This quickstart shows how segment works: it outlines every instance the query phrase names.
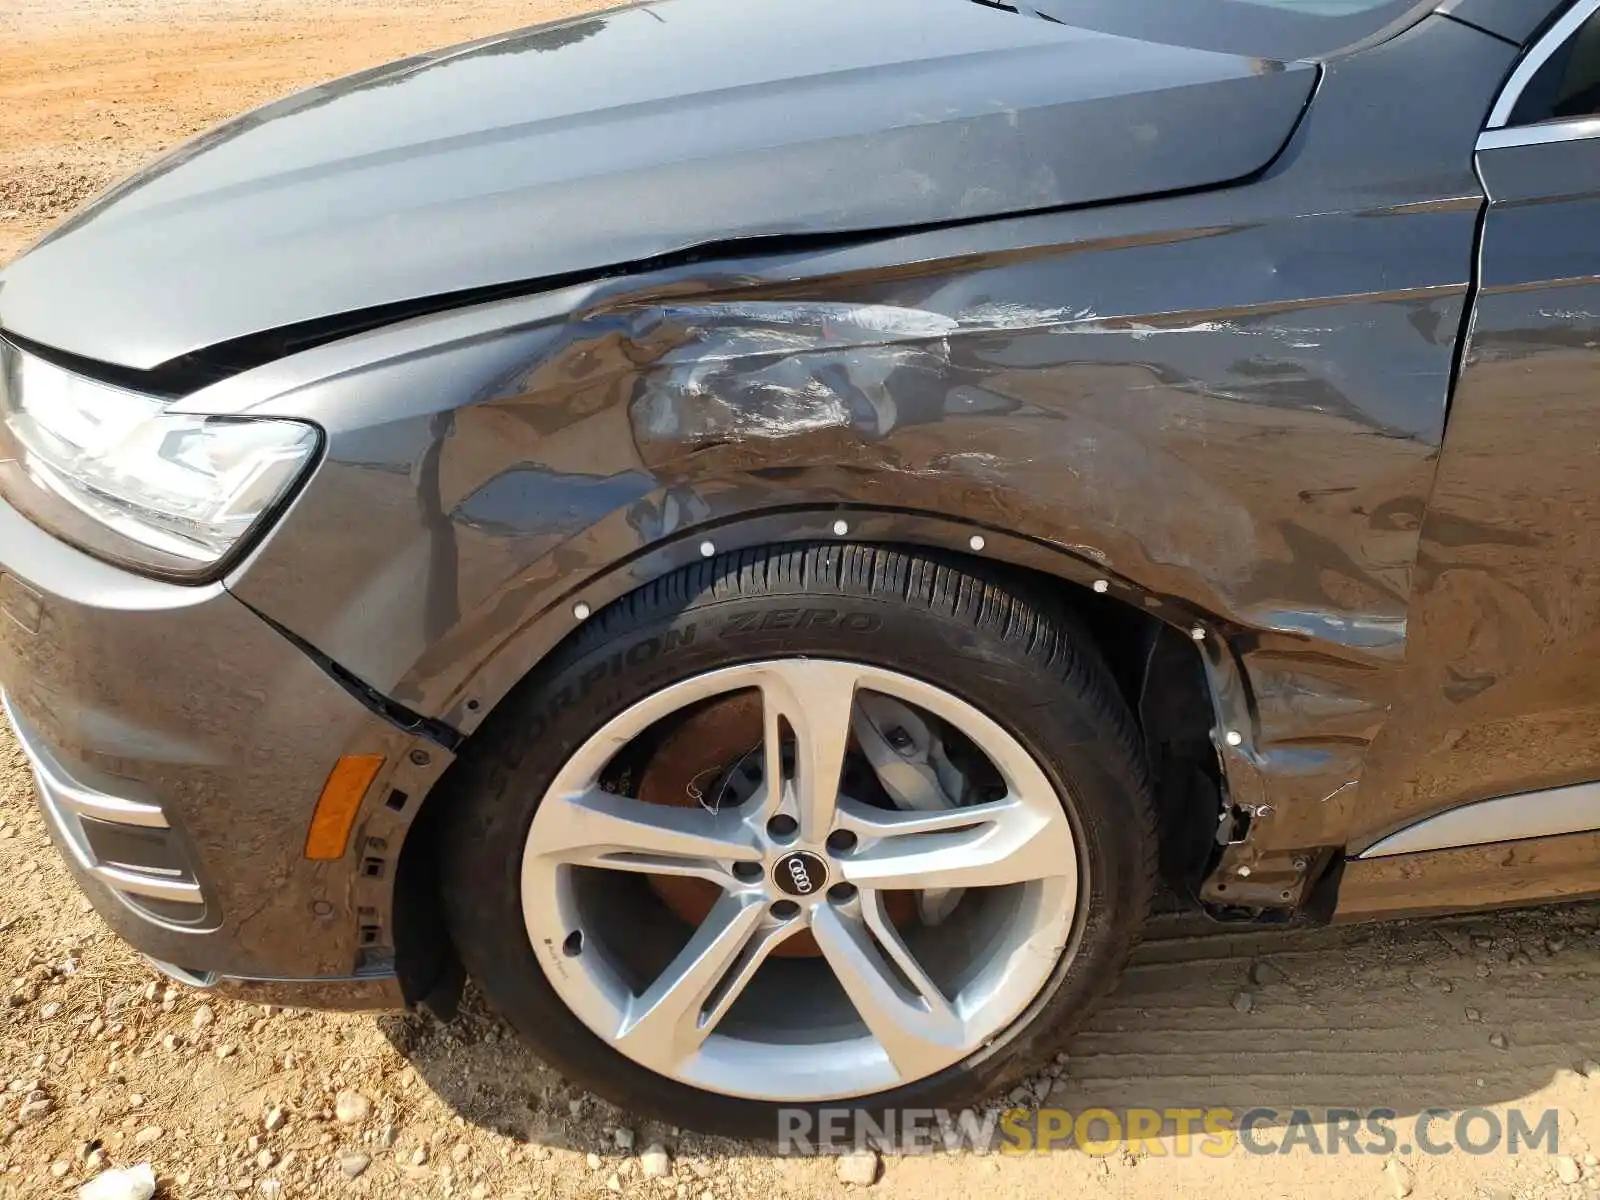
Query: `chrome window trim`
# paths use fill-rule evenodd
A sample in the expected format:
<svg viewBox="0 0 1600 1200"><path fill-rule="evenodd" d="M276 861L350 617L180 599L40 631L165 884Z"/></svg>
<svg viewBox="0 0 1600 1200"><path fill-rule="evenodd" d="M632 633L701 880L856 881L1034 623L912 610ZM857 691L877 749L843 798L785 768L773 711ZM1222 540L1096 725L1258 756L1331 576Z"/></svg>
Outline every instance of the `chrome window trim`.
<svg viewBox="0 0 1600 1200"><path fill-rule="evenodd" d="M1578 0L1540 39L1523 57L1505 84L1491 112L1486 127L1490 131L1505 128L1515 107L1528 83L1538 71L1566 41L1600 6L1600 0ZM1485 148L1480 138L1479 148ZM1550 138L1538 140L1566 140ZM1518 142L1505 144L1532 144Z"/></svg>
<svg viewBox="0 0 1600 1200"><path fill-rule="evenodd" d="M1536 124L1485 130L1480 134L1475 149L1480 151L1498 148L1544 144L1600 138L1600 115L1581 118L1544 122Z"/></svg>

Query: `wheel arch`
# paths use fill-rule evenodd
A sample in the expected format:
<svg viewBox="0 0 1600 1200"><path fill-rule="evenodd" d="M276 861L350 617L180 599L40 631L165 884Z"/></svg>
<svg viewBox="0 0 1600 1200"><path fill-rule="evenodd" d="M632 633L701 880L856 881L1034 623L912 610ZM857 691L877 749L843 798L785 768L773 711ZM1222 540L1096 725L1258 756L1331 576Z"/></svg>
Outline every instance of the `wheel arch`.
<svg viewBox="0 0 1600 1200"><path fill-rule="evenodd" d="M519 623L465 671L441 705L440 719L468 740L511 691L595 615L632 592L704 558L735 551L802 542L861 542L934 552L964 560L982 572L1032 582L1033 590L1068 608L1090 625L1116 674L1124 696L1141 720L1141 693L1146 667L1142 657L1160 630L1170 630L1180 643L1191 646L1208 638L1224 654L1232 631L1225 621L1182 600L1154 592L1108 568L1091 554L957 518L919 511L840 505L822 505L767 510L718 522L699 524L597 570L567 581L536 615ZM1139 631L1140 660L1130 662L1109 639L1118 629ZM1154 669L1163 674L1185 657L1209 676L1206 653L1170 651ZM1206 700L1214 715L1224 714L1226 682L1218 682Z"/></svg>
<svg viewBox="0 0 1600 1200"><path fill-rule="evenodd" d="M1227 656L1226 641L1216 620L1180 602L1148 592L1090 559L1039 541L947 517L904 511L830 506L777 511L696 528L585 578L504 642L460 688L448 715L464 739L456 752L463 752L495 709L599 613L639 589L712 555L777 545L831 541L887 545L910 551L930 551L988 577L1007 581L1040 602L1066 610L1089 630L1144 738L1160 814L1162 876L1169 887L1192 897L1211 860L1221 800L1220 706L1227 702L1229 671L1217 672L1213 661ZM436 774L418 799L400 849L395 882L394 936L401 973L442 970L431 943L444 936L436 892L440 825L448 816L448 770ZM1194 631L1206 632L1213 652L1206 654ZM408 995L430 990L413 979Z"/></svg>

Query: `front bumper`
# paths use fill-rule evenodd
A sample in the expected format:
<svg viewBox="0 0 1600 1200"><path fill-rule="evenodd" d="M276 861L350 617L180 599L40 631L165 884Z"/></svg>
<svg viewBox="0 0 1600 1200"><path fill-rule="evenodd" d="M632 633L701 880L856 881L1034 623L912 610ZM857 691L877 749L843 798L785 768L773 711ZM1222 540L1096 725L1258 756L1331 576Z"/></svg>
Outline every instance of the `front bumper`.
<svg viewBox="0 0 1600 1200"><path fill-rule="evenodd" d="M357 851L336 862L308 862L302 853L312 811L330 769L342 753L392 753L397 733L220 585L185 587L144 578L100 562L54 539L0 501L0 698L35 773L45 822L76 879L105 920L132 945L181 978L274 1002L389 1008L403 1004L393 968L392 938L369 904L358 904Z"/></svg>

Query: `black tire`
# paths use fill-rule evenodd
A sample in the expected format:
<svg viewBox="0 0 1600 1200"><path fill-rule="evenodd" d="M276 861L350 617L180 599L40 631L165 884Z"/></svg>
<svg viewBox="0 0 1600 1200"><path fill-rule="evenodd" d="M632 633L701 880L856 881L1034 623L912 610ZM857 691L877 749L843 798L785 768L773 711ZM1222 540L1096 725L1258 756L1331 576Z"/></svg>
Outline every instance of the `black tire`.
<svg viewBox="0 0 1600 1200"><path fill-rule="evenodd" d="M444 898L453 937L467 968L491 1002L553 1068L624 1109L710 1133L757 1138L776 1137L778 1105L702 1091L646 1070L595 1036L553 992L526 936L519 892L520 859L535 809L555 772L608 718L667 685L711 669L759 659L804 654L879 664L944 687L997 719L1033 754L1064 796L1079 848L1081 886L1074 937L1046 988L1008 1033L952 1068L916 1083L850 1103L860 1109L959 1108L1009 1086L1061 1046L1094 1003L1112 988L1145 921L1158 874L1155 813L1136 727L1096 649L1072 617L1012 582L962 560L886 547L832 543L764 548L716 557L645 586L600 612L501 704L470 743L446 784L451 811L444 850ZM838 619L809 621L788 615L807 608L831 610ZM592 669L601 663L637 663L624 669Z"/></svg>

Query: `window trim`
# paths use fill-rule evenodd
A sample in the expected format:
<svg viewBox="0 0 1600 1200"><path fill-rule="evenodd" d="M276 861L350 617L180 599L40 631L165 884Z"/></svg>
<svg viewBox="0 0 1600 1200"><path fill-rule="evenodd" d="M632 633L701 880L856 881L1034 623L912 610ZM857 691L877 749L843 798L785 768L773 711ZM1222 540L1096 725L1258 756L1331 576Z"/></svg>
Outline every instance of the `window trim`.
<svg viewBox="0 0 1600 1200"><path fill-rule="evenodd" d="M1591 115L1586 117L1556 120L1528 125L1486 129L1479 136L1475 147L1479 151L1498 148L1552 143L1600 138L1600 116Z"/></svg>
<svg viewBox="0 0 1600 1200"><path fill-rule="evenodd" d="M1512 126L1508 122L1527 85L1556 52L1600 9L1600 0L1578 0L1546 32L1522 58L1506 81L1490 113L1487 123L1476 144L1477 150L1600 138L1600 116L1593 115Z"/></svg>

